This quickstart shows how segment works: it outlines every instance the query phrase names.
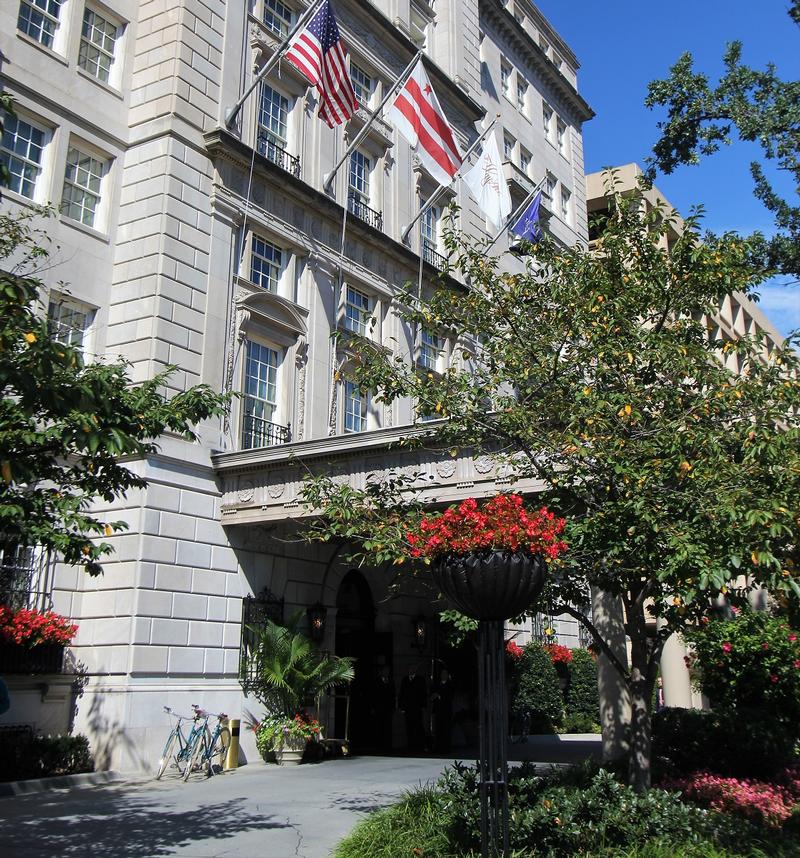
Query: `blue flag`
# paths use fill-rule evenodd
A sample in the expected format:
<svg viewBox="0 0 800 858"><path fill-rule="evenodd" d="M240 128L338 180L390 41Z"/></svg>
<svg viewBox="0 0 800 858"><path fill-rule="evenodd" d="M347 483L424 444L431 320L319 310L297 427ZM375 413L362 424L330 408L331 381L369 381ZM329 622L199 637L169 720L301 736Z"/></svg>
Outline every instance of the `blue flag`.
<svg viewBox="0 0 800 858"><path fill-rule="evenodd" d="M535 243L541 239L542 235L539 219L539 213L542 194L540 189L535 195L525 210L516 221L510 226L510 230L521 238L529 241Z"/></svg>

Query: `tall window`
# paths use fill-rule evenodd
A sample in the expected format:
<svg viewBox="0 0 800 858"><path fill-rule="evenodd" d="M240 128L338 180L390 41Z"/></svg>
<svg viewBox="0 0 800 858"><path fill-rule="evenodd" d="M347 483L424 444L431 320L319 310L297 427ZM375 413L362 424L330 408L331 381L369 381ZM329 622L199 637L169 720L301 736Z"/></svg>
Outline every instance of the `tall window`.
<svg viewBox="0 0 800 858"><path fill-rule="evenodd" d="M542 112L543 129L546 139L551 140L553 120L554 112L546 103L543 103Z"/></svg>
<svg viewBox="0 0 800 858"><path fill-rule="evenodd" d="M278 430L284 428L275 426L274 421L277 405L277 371L279 359L277 351L253 341L248 340L246 346L242 440L242 448L264 447L287 440Z"/></svg>
<svg viewBox="0 0 800 858"><path fill-rule="evenodd" d="M48 306L48 329L51 336L55 341L73 347L83 355L88 347L89 330L95 315L95 310L85 305L55 297L50 298Z"/></svg>
<svg viewBox="0 0 800 858"><path fill-rule="evenodd" d="M369 158L361 152L357 150L351 154L349 172L349 189L351 196L355 197L360 204L369 205L370 199L370 177L371 163Z"/></svg>
<svg viewBox="0 0 800 858"><path fill-rule="evenodd" d="M59 18L61 7L61 0L21 0L19 8L18 23L18 29L41 44L49 48L53 47L54 37L59 24Z"/></svg>
<svg viewBox="0 0 800 858"><path fill-rule="evenodd" d="M504 134L504 156L506 160L513 161L514 159L515 148L516 142L514 138L507 134Z"/></svg>
<svg viewBox="0 0 800 858"><path fill-rule="evenodd" d="M510 99L512 96L511 88L512 82L512 69L510 65L504 61L501 61L500 73L501 81L501 88L503 95Z"/></svg>
<svg viewBox="0 0 800 858"><path fill-rule="evenodd" d="M292 24L292 10L279 0L264 0L263 22L272 33L284 39L288 34Z"/></svg>
<svg viewBox="0 0 800 858"><path fill-rule="evenodd" d="M73 146L68 152L62 198L62 212L68 217L91 227L96 226L101 198L102 181L106 166L102 161Z"/></svg>
<svg viewBox="0 0 800 858"><path fill-rule="evenodd" d="M518 109L521 113L525 113L526 109L528 84L518 74L517 81L517 105Z"/></svg>
<svg viewBox="0 0 800 858"><path fill-rule="evenodd" d="M345 329L363 337L367 337L367 323L371 313L370 300L369 296L351 286L347 286L346 291L344 322Z"/></svg>
<svg viewBox="0 0 800 858"><path fill-rule="evenodd" d="M259 150L269 158L269 151L264 151L265 147L276 146L281 150L285 148L287 140L288 99L266 84L262 84L258 116Z"/></svg>
<svg viewBox="0 0 800 858"><path fill-rule="evenodd" d="M532 157L529 151L524 148L525 147L520 146L520 168L524 173L529 174L532 160Z"/></svg>
<svg viewBox="0 0 800 858"><path fill-rule="evenodd" d="M545 179L545 189L546 193L554 203L555 192L557 181L555 177L551 173L547 172Z"/></svg>
<svg viewBox="0 0 800 858"><path fill-rule="evenodd" d="M354 63L351 63L350 71L354 92L360 104L364 106L369 106L371 99L374 86L374 82L371 76L366 73L363 69Z"/></svg>
<svg viewBox="0 0 800 858"><path fill-rule="evenodd" d="M419 364L426 369L431 370L436 370L438 366L439 358L443 350L443 339L437 335L423 328L421 335L421 344L420 349Z"/></svg>
<svg viewBox="0 0 800 858"><path fill-rule="evenodd" d="M44 130L18 117L7 115L5 119L1 151L3 160L10 174L9 189L30 199L34 199L36 194L36 185L41 172L43 153L46 135Z"/></svg>
<svg viewBox="0 0 800 858"><path fill-rule="evenodd" d="M359 391L358 387L352 381L345 381L344 394L344 427L346 432L361 432L366 430L367 426L367 396Z"/></svg>
<svg viewBox="0 0 800 858"><path fill-rule="evenodd" d="M562 220L566 223L571 223L571 193L562 184L560 198L560 208Z"/></svg>
<svg viewBox="0 0 800 858"><path fill-rule="evenodd" d="M93 10L87 7L84 12L78 61L78 65L90 74L103 82L108 83L114 59L114 51L118 33L117 25L108 20Z"/></svg>
<svg viewBox="0 0 800 858"><path fill-rule="evenodd" d="M257 285L271 292L277 292L280 274L283 261L283 254L281 249L258 236L252 235L250 275L250 280Z"/></svg>
<svg viewBox="0 0 800 858"><path fill-rule="evenodd" d="M562 120L558 119L556 125L556 135L558 152L564 157L568 157L567 138L567 126Z"/></svg>
<svg viewBox="0 0 800 858"><path fill-rule="evenodd" d="M439 208L432 206L426 210L421 219L421 230L423 242L423 246L428 250L437 251L438 247L438 234Z"/></svg>

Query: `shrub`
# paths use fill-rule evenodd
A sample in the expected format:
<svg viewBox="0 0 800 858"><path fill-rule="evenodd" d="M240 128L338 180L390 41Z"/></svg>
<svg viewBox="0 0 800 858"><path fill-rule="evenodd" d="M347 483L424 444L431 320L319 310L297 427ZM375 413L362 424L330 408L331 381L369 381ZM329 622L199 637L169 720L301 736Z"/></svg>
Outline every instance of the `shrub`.
<svg viewBox="0 0 800 858"><path fill-rule="evenodd" d="M83 735L70 736L66 735L43 737L17 731L0 731L0 755L4 761L0 774L0 781L11 781L52 776L94 772L94 763L89 747L88 739Z"/></svg>
<svg viewBox="0 0 800 858"><path fill-rule="evenodd" d="M564 715L562 694L557 673L549 654L540 643L533 641L524 646L524 654L516 663L514 670L514 688L511 705L511 711L515 732L524 734L554 733L556 728L562 723Z"/></svg>
<svg viewBox="0 0 800 858"><path fill-rule="evenodd" d="M599 713L600 709L598 687L597 666L595 658L585 649L578 648L573 651L569 682L566 695L566 709L568 718L581 719L592 724L599 724Z"/></svg>

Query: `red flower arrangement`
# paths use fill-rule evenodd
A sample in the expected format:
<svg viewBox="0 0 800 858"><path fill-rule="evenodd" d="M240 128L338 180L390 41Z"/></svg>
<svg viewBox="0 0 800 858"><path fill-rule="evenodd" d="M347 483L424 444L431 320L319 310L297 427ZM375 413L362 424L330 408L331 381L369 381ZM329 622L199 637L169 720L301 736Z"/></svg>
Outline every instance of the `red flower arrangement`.
<svg viewBox="0 0 800 858"><path fill-rule="evenodd" d="M549 559L555 559L567 549L566 543L559 538L566 522L544 507L534 511L526 510L520 494L501 494L493 497L481 504L475 498L469 498L443 512L426 516L421 520L418 530L407 534L412 556L430 559L450 554L462 555L480 549L505 549L543 555Z"/></svg>
<svg viewBox="0 0 800 858"><path fill-rule="evenodd" d="M572 663L573 657L573 651L568 647L557 644L548 644L543 647L550 656L552 663L557 666L560 665L566 666Z"/></svg>
<svg viewBox="0 0 800 858"><path fill-rule="evenodd" d="M519 660L524 654L524 650L512 639L507 642L505 647L506 653L512 660Z"/></svg>
<svg viewBox="0 0 800 858"><path fill-rule="evenodd" d="M16 611L3 604L0 608L0 639L29 648L46 644L70 645L79 628L66 618L52 611L40 612L33 609L20 609Z"/></svg>

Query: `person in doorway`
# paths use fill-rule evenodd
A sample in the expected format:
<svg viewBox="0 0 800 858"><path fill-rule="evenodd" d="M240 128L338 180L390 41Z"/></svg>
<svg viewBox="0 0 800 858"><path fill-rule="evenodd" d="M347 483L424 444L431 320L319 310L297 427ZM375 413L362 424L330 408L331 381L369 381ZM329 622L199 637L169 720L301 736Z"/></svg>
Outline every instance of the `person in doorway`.
<svg viewBox="0 0 800 858"><path fill-rule="evenodd" d="M440 753L448 753L451 745L451 732L453 716L453 702L454 692L452 679L447 669L441 669L438 685L431 697L433 706L435 731L435 750Z"/></svg>
<svg viewBox="0 0 800 858"><path fill-rule="evenodd" d="M416 672L416 667L412 664L408 670L408 674L402 679L400 684L398 705L405 718L407 742L409 750L414 751L424 750L425 744L425 733L423 721L423 712L427 703L427 689L424 677Z"/></svg>

